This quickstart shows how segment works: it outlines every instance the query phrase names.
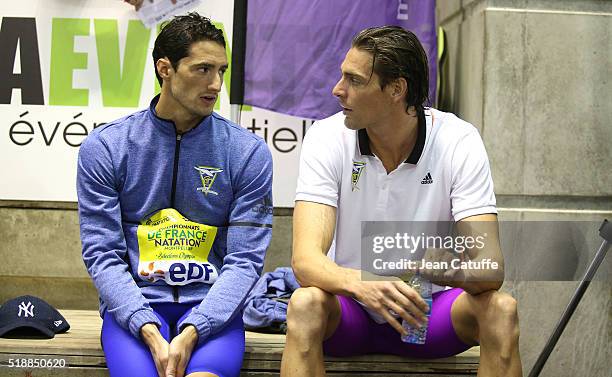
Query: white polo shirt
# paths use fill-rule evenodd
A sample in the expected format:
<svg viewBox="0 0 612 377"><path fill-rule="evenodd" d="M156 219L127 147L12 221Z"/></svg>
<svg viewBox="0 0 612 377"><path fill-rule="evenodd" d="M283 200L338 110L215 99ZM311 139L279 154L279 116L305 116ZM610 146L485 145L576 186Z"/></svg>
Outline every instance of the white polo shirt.
<svg viewBox="0 0 612 377"><path fill-rule="evenodd" d="M425 114L419 120L417 142L410 156L388 175L380 159L370 152L368 136L365 130L354 131L344 127L344 114L340 113L315 123L308 131L302 145L296 200L326 204L337 208L336 230L333 244L328 255L340 266L361 269L361 221L457 221L470 216L488 213L497 213L492 180L487 155L481 138L476 128L452 114L425 108Z"/></svg>

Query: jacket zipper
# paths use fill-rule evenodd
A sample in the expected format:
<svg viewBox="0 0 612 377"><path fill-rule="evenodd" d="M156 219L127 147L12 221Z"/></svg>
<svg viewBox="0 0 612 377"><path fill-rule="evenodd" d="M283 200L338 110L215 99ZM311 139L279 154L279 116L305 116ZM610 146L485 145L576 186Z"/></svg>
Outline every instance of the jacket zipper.
<svg viewBox="0 0 612 377"><path fill-rule="evenodd" d="M179 162L180 151L180 147L182 135L177 133L176 136L175 152L174 157L173 176L172 180L171 203L171 208L175 208L175 202L176 186L178 170ZM179 292L177 286L173 286L173 298L175 303L179 303Z"/></svg>

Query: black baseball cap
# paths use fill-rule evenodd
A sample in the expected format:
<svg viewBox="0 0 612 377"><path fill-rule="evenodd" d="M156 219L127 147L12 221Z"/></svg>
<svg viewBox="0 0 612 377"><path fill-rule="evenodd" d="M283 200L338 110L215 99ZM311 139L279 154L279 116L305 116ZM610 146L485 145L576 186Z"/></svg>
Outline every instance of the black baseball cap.
<svg viewBox="0 0 612 377"><path fill-rule="evenodd" d="M56 309L46 302L38 297L26 295L9 300L0 307L0 337L5 337L10 333L10 337L17 338L34 333L45 338L52 338L58 333L66 332L70 327L66 320Z"/></svg>

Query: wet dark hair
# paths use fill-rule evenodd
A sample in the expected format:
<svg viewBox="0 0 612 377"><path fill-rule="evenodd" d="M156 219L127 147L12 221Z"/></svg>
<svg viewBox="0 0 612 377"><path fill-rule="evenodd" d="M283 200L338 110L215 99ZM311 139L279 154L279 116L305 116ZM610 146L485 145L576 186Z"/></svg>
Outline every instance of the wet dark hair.
<svg viewBox="0 0 612 377"><path fill-rule="evenodd" d="M162 79L157 71L156 62L160 59L166 57L168 58L173 68L176 70L181 59L189 55L189 49L193 43L205 40L216 42L225 48L225 41L222 30L216 28L208 18L200 15L194 11L186 15L178 16L163 25L162 30L156 38L152 55L155 69L155 73L161 86L162 84Z"/></svg>
<svg viewBox="0 0 612 377"><path fill-rule="evenodd" d="M428 101L429 81L427 56L420 42L414 33L397 26L371 27L362 31L355 36L352 42L352 47L371 53L373 57L373 65L372 72L377 74L380 78L381 89L391 82L401 77L407 81L406 109L414 105L418 112L423 110L423 105Z"/></svg>

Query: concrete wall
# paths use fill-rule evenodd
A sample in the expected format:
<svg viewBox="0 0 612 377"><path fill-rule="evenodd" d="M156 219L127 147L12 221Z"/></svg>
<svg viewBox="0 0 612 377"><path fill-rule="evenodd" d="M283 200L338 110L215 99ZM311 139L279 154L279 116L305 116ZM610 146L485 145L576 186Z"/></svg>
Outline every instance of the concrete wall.
<svg viewBox="0 0 612 377"><path fill-rule="evenodd" d="M506 0L438 0L437 19L446 32L448 66L441 71L446 75L439 107L456 113L479 128L489 155L502 220L577 221L610 219L612 210L612 128L610 36L612 29L612 1ZM608 376L612 349L612 287L609 256L597 275L601 278L591 285L543 371L542 376ZM531 281L507 280L503 288L519 300L521 351L525 375L529 372L577 285L575 281ZM564 257L550 249L556 241L533 235L522 240L522 245L534 251L531 262L543 270L555 268L545 264L554 259L561 264ZM584 268L597 248L598 238L590 236L575 254Z"/></svg>
<svg viewBox="0 0 612 377"><path fill-rule="evenodd" d="M438 17L448 39L447 51L449 64L441 107L457 113L481 130L490 157L497 195L604 197L612 197L612 177L610 173L612 129L611 83L612 61L610 54L610 36L612 29L612 2L607 1L439 1Z"/></svg>

